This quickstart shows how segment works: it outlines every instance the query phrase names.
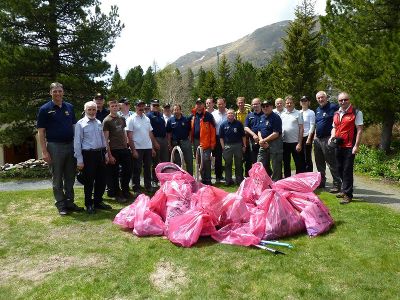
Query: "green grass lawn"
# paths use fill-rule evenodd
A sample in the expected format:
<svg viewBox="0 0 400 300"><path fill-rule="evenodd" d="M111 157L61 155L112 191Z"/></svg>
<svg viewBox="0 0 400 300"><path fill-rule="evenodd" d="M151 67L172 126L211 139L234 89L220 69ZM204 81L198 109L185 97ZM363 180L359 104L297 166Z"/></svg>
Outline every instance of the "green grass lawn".
<svg viewBox="0 0 400 300"><path fill-rule="evenodd" d="M177 247L162 237L139 238L111 223L122 205L110 202L116 209L90 216L85 213L76 213L66 217L59 217L52 203L52 194L50 190L34 191L0 192L0 299L122 299L146 298L215 299L299 299L391 299L398 298L400 293L400 218L399 213L381 206L356 201L346 206L339 205L337 200L330 194L322 193L321 197L329 207L337 225L327 234L311 239L305 234L290 238L282 239L295 245L294 249L281 249L288 254L276 256L260 249L219 244L208 238L203 238L192 248ZM83 189L77 189L77 203L82 205Z"/></svg>

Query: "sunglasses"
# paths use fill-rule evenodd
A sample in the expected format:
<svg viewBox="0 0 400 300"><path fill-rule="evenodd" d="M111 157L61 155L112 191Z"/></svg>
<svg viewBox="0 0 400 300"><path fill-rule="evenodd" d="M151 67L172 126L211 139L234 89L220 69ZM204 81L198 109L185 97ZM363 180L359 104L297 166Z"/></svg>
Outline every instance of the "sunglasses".
<svg viewBox="0 0 400 300"><path fill-rule="evenodd" d="M348 99L339 99L338 102L344 102L350 100Z"/></svg>

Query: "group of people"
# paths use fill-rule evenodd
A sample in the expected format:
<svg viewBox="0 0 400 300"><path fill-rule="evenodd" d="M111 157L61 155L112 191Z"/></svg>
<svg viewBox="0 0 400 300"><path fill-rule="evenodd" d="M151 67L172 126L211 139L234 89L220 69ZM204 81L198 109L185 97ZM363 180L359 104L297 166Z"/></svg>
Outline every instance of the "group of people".
<svg viewBox="0 0 400 300"><path fill-rule="evenodd" d="M293 96L275 99L275 109L271 101L261 101L258 97L252 100L251 109L246 108L244 97L238 97L236 102L238 109L226 109L226 99L218 97L214 108L214 98L198 99L189 117L184 115L180 104L165 104L162 113L159 100L152 100L148 112L146 103L141 100L136 100L134 111L130 110L130 102L127 98L109 100L107 110L103 95L97 93L93 100L85 103L82 118L77 122L73 106L63 99L64 92L62 84L56 82L50 85L51 100L39 108L37 125L43 158L49 164L52 175L55 204L61 216L73 211L85 210L74 203L74 185L76 168L80 171L84 189L86 211L91 215L98 209L112 209L103 200L104 193L120 202L126 202L142 191L140 181L143 172L144 190L151 193L158 184L154 169L158 163L170 160L171 150L176 146L180 147L186 170L193 175L193 159L197 154L202 163L201 179L204 184L212 184L212 160L214 159L215 183L225 181L225 185L239 184L248 173L253 163L262 162L268 173L274 181L291 176L291 157L295 162L296 173L313 171L312 152L313 143L317 169L321 174L321 188L325 188L327 164L334 178L332 191L342 198L342 203L349 203L352 199L354 158L360 144L363 121L362 112L351 106L348 93L340 93L338 99L339 105L329 102L325 92L319 91L316 96L319 106L315 112L309 109L310 99L305 96L300 99L301 109L296 111ZM175 155L174 159L178 164L182 164L180 155ZM233 161L235 165L235 178L232 173ZM130 180L134 194L130 193Z"/></svg>

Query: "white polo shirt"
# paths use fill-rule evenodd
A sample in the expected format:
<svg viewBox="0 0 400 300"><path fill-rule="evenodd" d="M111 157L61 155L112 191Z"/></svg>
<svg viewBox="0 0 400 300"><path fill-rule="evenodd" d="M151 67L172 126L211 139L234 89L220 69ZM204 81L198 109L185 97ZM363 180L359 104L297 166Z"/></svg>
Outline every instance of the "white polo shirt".
<svg viewBox="0 0 400 300"><path fill-rule="evenodd" d="M216 126L216 132L217 136L219 132L219 128L222 123L227 120L227 111L226 109L224 113L222 113L217 109L212 112L212 114L214 118Z"/></svg>
<svg viewBox="0 0 400 300"><path fill-rule="evenodd" d="M288 143L298 143L299 137L299 125L301 125L304 123L303 120L302 113L295 109L293 109L292 112L287 111L287 110L281 114L282 122L282 128L283 142Z"/></svg>
<svg viewBox="0 0 400 300"><path fill-rule="evenodd" d="M152 149L152 144L149 133L153 130L151 125L150 120L144 113L141 117L137 114L134 114L127 119L127 123L126 130L133 132L133 141L136 149Z"/></svg>
<svg viewBox="0 0 400 300"><path fill-rule="evenodd" d="M313 110L308 109L304 111L303 110L301 111L302 113L304 124L304 132L303 137L307 137L314 131L315 127L315 114Z"/></svg>

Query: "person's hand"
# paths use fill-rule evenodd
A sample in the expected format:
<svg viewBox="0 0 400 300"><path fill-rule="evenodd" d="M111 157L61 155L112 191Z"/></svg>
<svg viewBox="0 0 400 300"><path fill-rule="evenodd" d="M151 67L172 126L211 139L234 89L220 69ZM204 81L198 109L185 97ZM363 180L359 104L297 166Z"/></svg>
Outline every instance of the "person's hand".
<svg viewBox="0 0 400 300"><path fill-rule="evenodd" d="M135 159L139 158L138 157L138 153L135 148L134 150L133 148L132 153L132 157Z"/></svg>
<svg viewBox="0 0 400 300"><path fill-rule="evenodd" d="M156 150L154 149L152 149L152 157L155 157L156 155Z"/></svg>
<svg viewBox="0 0 400 300"><path fill-rule="evenodd" d="M311 139L307 139L306 141L306 145L311 145L312 144L312 140Z"/></svg>
<svg viewBox="0 0 400 300"><path fill-rule="evenodd" d="M153 148L156 150L160 150L160 146L159 143L155 143Z"/></svg>
<svg viewBox="0 0 400 300"><path fill-rule="evenodd" d="M48 163L51 163L51 157L48 151L43 151L42 154L43 156L43 160Z"/></svg>
<svg viewBox="0 0 400 300"><path fill-rule="evenodd" d="M246 146L242 146L242 150L244 154L246 151Z"/></svg>
<svg viewBox="0 0 400 300"><path fill-rule="evenodd" d="M301 152L302 148L302 145L298 143L296 146L296 150L297 152Z"/></svg>
<svg viewBox="0 0 400 300"><path fill-rule="evenodd" d="M359 149L359 147L355 145L352 149L352 154L354 155L358 153Z"/></svg>
<svg viewBox="0 0 400 300"><path fill-rule="evenodd" d="M259 141L259 137L257 135L253 135L253 139L255 142L256 143L260 142Z"/></svg>
<svg viewBox="0 0 400 300"><path fill-rule="evenodd" d="M116 163L116 159L110 154L108 156L108 164L115 164ZM106 163L107 161L107 155L106 157Z"/></svg>
<svg viewBox="0 0 400 300"><path fill-rule="evenodd" d="M83 170L84 166L84 163L79 163L77 164L77 168L79 171Z"/></svg>

